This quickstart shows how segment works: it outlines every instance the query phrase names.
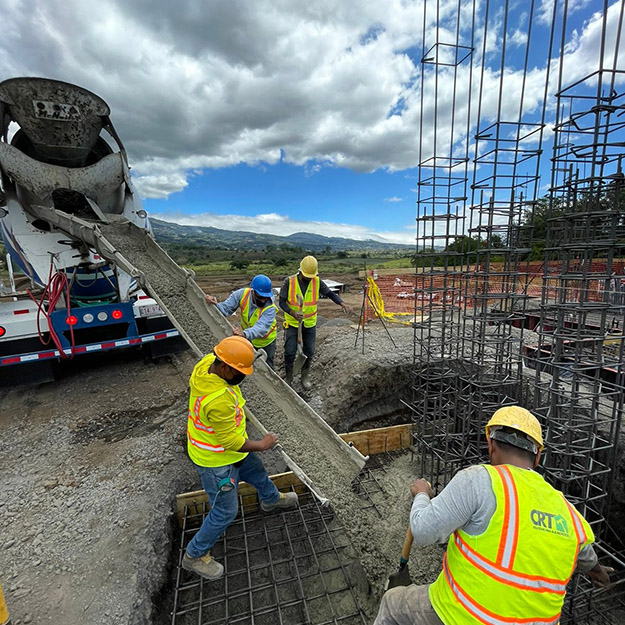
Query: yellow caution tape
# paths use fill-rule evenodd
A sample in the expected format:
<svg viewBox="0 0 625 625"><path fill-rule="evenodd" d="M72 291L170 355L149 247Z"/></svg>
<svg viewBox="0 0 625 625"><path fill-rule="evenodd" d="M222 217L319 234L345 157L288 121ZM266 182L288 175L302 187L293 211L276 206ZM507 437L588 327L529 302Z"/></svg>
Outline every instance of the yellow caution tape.
<svg viewBox="0 0 625 625"><path fill-rule="evenodd" d="M369 275L367 278L369 299L376 315L380 318L390 322L400 323L406 325L410 325L417 320L414 313L396 313L386 312L382 295L373 277ZM410 316L409 320L397 318L400 317L404 317Z"/></svg>

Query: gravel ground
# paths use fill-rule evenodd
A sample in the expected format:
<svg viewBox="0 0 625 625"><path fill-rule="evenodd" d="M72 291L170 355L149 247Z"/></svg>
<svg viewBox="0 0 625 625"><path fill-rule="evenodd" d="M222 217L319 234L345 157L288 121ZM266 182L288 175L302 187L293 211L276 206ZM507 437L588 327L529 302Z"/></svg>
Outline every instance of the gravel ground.
<svg viewBox="0 0 625 625"><path fill-rule="evenodd" d="M0 569L13 624L28 623L148 623L150 608L148 588L154 591L162 584L170 534L173 494L196 485L196 479L184 448L184 416L186 409L186 379L182 372L188 366L187 357L151 364L131 353L109 356L107 366L83 360L66 379L43 385L13 389L0 394L3 409L0 418L0 475L3 483L0 504Z"/></svg>
<svg viewBox="0 0 625 625"><path fill-rule="evenodd" d="M196 360L189 352L153 363L145 360L139 351L111 353L99 361L83 357L65 368L66 377L53 383L1 391L0 440L0 575L13 623L115 624L146 624L152 621L152 600L167 580L176 494L202 488L187 455L185 437L189 374ZM261 454L270 474L287 470L275 451Z"/></svg>
<svg viewBox="0 0 625 625"><path fill-rule="evenodd" d="M199 488L199 481L186 455L184 439L188 376L196 360L190 353L148 364L135 351L108 355L102 362L84 357L68 368L66 378L51 384L1 391L0 440L0 574L14 623L119 624L142 625L153 622L153 598L165 584L168 573L175 494ZM368 425L373 420L410 420L400 401L407 397L412 359L413 329L399 325L388 326L396 348L379 322L367 327L363 349L360 341L355 349L356 327L351 319L319 319L317 354L312 367L313 390L305 394L297 381L294 388L339 432ZM318 462L319 450L302 424L290 424L252 378L242 388L259 420L280 436L287 453L309 458L301 463L329 497L340 521L349 534L377 598L387 575L396 568L407 522L409 505L408 488L416 469L405 456L392 465L384 481L384 524L378 516L364 510L343 478L340 462ZM435 548L414 554L410 569L416 582L432 581L440 567L440 550ZM182 291L159 283L159 294L171 302L176 314L193 324L195 317L181 299ZM205 350L213 346L214 338L206 329L194 328L195 335L205 332L198 342ZM283 471L280 461L268 454L265 459L269 472ZM281 363L283 344L279 341L277 364Z"/></svg>

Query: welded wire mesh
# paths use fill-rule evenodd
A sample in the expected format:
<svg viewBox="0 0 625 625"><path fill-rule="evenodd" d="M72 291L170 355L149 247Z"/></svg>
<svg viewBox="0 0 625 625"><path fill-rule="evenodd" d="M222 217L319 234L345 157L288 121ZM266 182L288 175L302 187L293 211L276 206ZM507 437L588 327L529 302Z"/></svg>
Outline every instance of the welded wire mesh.
<svg viewBox="0 0 625 625"><path fill-rule="evenodd" d="M239 514L210 553L225 566L223 579L209 582L181 568L181 564L186 546L198 529L209 508L206 502L185 507L175 570L174 599L171 625L279 624L347 625L367 623L362 599L368 595L368 584L357 562L358 555L351 546L348 536L337 520L331 507L323 507L304 485L298 485L295 489L299 496L298 507L278 512L264 513L258 508L256 494L239 496ZM407 451L373 454L353 484L353 488L361 500L363 509L372 509L382 518L378 505L385 510L388 496L380 480L392 459Z"/></svg>

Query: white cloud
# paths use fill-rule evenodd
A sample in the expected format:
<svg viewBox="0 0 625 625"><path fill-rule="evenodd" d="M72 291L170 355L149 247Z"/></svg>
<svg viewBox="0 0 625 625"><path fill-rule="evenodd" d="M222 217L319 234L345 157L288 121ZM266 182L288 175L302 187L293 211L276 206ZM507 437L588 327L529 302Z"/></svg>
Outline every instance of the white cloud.
<svg viewBox="0 0 625 625"><path fill-rule="evenodd" d="M384 201L386 202L395 203L402 202L403 200L403 198L395 196L393 197L385 198Z"/></svg>
<svg viewBox="0 0 625 625"><path fill-rule="evenodd" d="M0 0L0 12L6 27L0 40L0 78L19 75L42 75L79 84L100 94L111 106L113 120L128 150L137 187L145 197L164 197L184 188L195 171L236 165L284 162L307 166L306 175L314 175L324 166L339 166L362 172L409 169L433 152L435 101L438 113L437 154L444 154L474 131L482 43L478 31L486 8L483 0L477 2L478 35L474 44L472 88L468 82L469 61L448 69L436 83L429 65L424 83L423 113L421 109L420 65L423 0L363 0L359 3L322 1L307 3L282 0L210 2L154 0L99 0L96 19L92 4L81 0ZM524 89L524 114L537 110L543 97L546 60L529 70L525 84L518 66L506 69L503 101L499 109L499 65L496 58L501 49L503 25L501 3L491 1L481 119L517 117L520 95ZM569 42L564 74L568 81L597 69L601 20L592 16ZM457 0L429 3L426 23L427 49L436 40L454 42ZM509 44L518 54L525 45L526 7L520 2L520 18L510 26ZM463 3L460 32L463 44L470 44L471 3ZM607 50L613 49L620 2L615 0L610 7ZM569 13L592 7L592 0L569 0ZM545 21L554 0L542 0L537 14ZM472 126L467 130L468 94L472 90ZM441 46L440 59L451 58L452 46ZM418 154L420 127L423 131L423 153ZM454 108L455 124L445 122ZM558 75L556 63L552 63L552 77ZM437 13L442 17L438 28L434 24Z"/></svg>
<svg viewBox="0 0 625 625"><path fill-rule="evenodd" d="M562 14L562 4L553 0L542 0L538 9L537 15L540 22L547 25L551 24L554 14L554 5L556 8L558 13ZM567 12L569 16L576 12L582 10L591 5L594 0L568 0L567 5Z"/></svg>
<svg viewBox="0 0 625 625"><path fill-rule="evenodd" d="M395 232L389 231L380 231L357 225L319 221L309 221L293 219L288 216L275 213L270 213L253 216L231 215L220 215L213 213L205 213L193 215L171 212L162 214L151 213L150 217L182 225L211 227L228 230L253 232L286 236L299 232L309 232L331 237L341 237L364 241L372 239L379 242L398 243L412 245L415 241L415 235L414 226L404 231Z"/></svg>

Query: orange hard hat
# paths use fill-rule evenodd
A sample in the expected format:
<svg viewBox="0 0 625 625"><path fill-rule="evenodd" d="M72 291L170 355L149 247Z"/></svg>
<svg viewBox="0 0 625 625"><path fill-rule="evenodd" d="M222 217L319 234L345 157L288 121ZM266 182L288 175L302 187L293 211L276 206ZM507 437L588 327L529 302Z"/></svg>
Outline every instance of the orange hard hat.
<svg viewBox="0 0 625 625"><path fill-rule="evenodd" d="M217 344L214 349L215 354L221 361L242 373L249 376L253 371L253 364L255 356L253 344L245 338L240 336L231 336L224 339Z"/></svg>

